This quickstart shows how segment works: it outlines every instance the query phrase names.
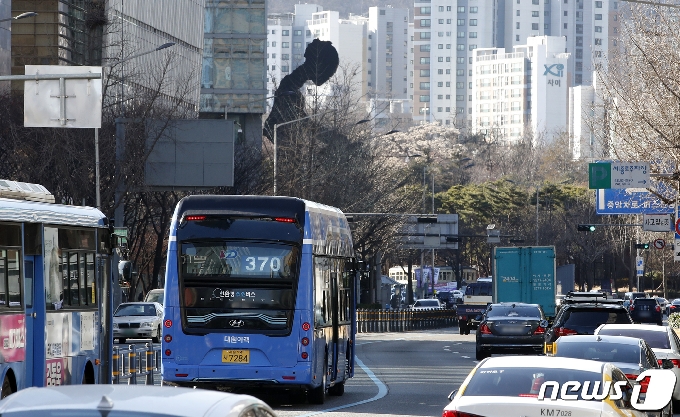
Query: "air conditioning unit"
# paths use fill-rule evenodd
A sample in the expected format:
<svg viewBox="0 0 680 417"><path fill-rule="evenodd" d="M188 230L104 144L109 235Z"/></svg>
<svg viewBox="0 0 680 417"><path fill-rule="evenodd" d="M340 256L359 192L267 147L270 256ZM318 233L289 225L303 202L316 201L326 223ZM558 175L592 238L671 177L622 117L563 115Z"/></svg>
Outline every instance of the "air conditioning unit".
<svg viewBox="0 0 680 417"><path fill-rule="evenodd" d="M21 200L48 203L54 203L56 198L44 187L41 185L7 180L0 180L0 198L4 198Z"/></svg>

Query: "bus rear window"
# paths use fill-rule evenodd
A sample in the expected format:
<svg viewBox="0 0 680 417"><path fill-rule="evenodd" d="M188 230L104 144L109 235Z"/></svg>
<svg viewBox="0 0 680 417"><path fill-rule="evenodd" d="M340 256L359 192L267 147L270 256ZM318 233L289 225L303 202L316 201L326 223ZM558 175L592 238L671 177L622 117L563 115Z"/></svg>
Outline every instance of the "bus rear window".
<svg viewBox="0 0 680 417"><path fill-rule="evenodd" d="M297 265L299 257L299 249L295 246L282 244L249 242L183 242L181 249L181 270L184 278L219 278L222 283L225 278L240 279L248 278L259 279L294 279L296 275Z"/></svg>

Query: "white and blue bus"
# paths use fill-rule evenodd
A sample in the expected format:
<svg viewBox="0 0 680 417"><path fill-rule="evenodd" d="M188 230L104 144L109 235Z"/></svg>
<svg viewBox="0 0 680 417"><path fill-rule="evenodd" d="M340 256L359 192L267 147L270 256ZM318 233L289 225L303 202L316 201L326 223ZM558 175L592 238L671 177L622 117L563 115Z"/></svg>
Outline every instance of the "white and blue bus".
<svg viewBox="0 0 680 417"><path fill-rule="evenodd" d="M239 388L262 386L307 390L310 403L323 403L326 395L343 395L345 383L354 373L354 345L356 329L356 273L350 229L343 213L335 208L291 197L202 195L183 198L177 205L170 228L165 285L162 375L164 384L184 386Z"/></svg>
<svg viewBox="0 0 680 417"><path fill-rule="evenodd" d="M54 204L54 197L41 185L0 180L0 379L2 383L1 396L5 397L18 389L50 385L111 383L111 296L110 273L111 235L106 217L95 208Z"/></svg>

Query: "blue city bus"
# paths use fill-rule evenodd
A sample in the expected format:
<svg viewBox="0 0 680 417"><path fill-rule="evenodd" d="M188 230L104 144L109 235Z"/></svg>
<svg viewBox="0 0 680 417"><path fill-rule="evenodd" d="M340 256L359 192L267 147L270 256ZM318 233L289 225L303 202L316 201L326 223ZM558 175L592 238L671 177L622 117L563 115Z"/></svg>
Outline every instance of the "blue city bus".
<svg viewBox="0 0 680 417"><path fill-rule="evenodd" d="M110 359L112 346L110 288L111 235L106 217L95 208L53 204L54 197L41 185L0 180L0 340L0 378L2 382L1 397L5 397L21 388L73 384L111 383Z"/></svg>
<svg viewBox="0 0 680 417"><path fill-rule="evenodd" d="M335 208L291 197L199 195L182 198L176 207L170 230L165 284L162 371L163 383L170 385L234 389L263 386L306 390L310 402L323 404L326 394L343 395L345 382L354 374L354 345L356 329L356 273L350 229L343 213Z"/></svg>

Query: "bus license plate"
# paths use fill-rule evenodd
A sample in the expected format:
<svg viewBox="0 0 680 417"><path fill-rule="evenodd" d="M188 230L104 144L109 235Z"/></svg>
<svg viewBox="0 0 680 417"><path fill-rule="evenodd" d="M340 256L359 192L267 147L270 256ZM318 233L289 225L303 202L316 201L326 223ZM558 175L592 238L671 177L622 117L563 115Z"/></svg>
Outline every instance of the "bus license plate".
<svg viewBox="0 0 680 417"><path fill-rule="evenodd" d="M249 350L223 350L222 355L222 363L234 363L245 364L249 363L250 355Z"/></svg>

